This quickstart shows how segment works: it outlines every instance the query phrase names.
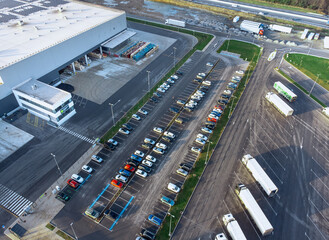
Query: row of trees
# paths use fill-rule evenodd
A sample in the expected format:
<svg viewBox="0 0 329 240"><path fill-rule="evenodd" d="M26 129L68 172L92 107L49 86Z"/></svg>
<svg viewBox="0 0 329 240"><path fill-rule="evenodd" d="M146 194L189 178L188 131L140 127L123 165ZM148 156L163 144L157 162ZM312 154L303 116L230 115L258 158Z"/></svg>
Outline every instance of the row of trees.
<svg viewBox="0 0 329 240"><path fill-rule="evenodd" d="M264 1L270 2L283 4L296 6L304 8L309 8L315 10L317 10L322 13L327 14L329 13L329 0L266 0Z"/></svg>

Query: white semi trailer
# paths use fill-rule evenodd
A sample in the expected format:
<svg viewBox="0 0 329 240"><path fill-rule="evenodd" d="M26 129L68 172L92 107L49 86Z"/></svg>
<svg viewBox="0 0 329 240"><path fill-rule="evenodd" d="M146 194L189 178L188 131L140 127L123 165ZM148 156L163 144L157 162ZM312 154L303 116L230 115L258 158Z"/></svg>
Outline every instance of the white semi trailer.
<svg viewBox="0 0 329 240"><path fill-rule="evenodd" d="M181 21L173 19L166 19L165 24L167 24L181 27L185 27L185 21Z"/></svg>
<svg viewBox="0 0 329 240"><path fill-rule="evenodd" d="M329 107L327 107L322 110L323 114L325 114L328 118L329 116Z"/></svg>
<svg viewBox="0 0 329 240"><path fill-rule="evenodd" d="M256 22L245 20L243 20L240 25L240 28L241 30L262 35L264 34L264 30L263 25L262 23Z"/></svg>
<svg viewBox="0 0 329 240"><path fill-rule="evenodd" d="M291 116L293 113L293 109L287 104L278 96L274 93L272 92L268 92L265 97L275 108L285 116Z"/></svg>
<svg viewBox="0 0 329 240"><path fill-rule="evenodd" d="M273 228L262 210L259 206L257 202L254 198L249 190L242 184L238 184L235 190L241 201L247 210L263 236L269 235L273 232Z"/></svg>
<svg viewBox="0 0 329 240"><path fill-rule="evenodd" d="M269 24L269 29L273 31L277 31L285 33L290 34L292 30L292 28L290 27L280 26L282 25L271 24L270 26Z"/></svg>
<svg viewBox="0 0 329 240"><path fill-rule="evenodd" d="M230 235L233 240L247 240L247 239L244 234L237 221L236 221L231 213L224 215L223 218L224 225L226 226L227 230L228 231Z"/></svg>
<svg viewBox="0 0 329 240"><path fill-rule="evenodd" d="M277 193L278 189L276 185L273 182L268 176L261 166L259 164L256 159L251 156L250 154L245 154L242 159L242 163L246 166L251 173L254 178L260 185L269 197L273 196Z"/></svg>

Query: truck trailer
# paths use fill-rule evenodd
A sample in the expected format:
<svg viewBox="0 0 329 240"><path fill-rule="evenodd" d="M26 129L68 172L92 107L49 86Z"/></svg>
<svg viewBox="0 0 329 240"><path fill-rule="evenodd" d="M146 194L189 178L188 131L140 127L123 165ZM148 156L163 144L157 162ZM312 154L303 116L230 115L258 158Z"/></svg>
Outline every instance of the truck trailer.
<svg viewBox="0 0 329 240"><path fill-rule="evenodd" d="M224 215L223 218L224 225L226 226L227 230L228 231L230 235L233 240L247 240L247 239L244 234L237 221L236 221L231 213Z"/></svg>
<svg viewBox="0 0 329 240"><path fill-rule="evenodd" d="M295 101L297 97L298 96L294 93L288 88L279 81L278 81L276 82L275 82L273 86L278 92L278 93L284 97L291 102Z"/></svg>
<svg viewBox="0 0 329 240"><path fill-rule="evenodd" d="M185 27L185 21L181 21L173 19L166 19L165 24L167 24L181 27Z"/></svg>
<svg viewBox="0 0 329 240"><path fill-rule="evenodd" d="M303 40L307 38L306 37L309 31L309 29L304 29L304 30L301 36L301 40L302 38Z"/></svg>
<svg viewBox="0 0 329 240"><path fill-rule="evenodd" d="M265 97L277 110L285 116L287 117L292 115L293 113L293 109L287 104L278 96L274 93L272 92L268 92Z"/></svg>
<svg viewBox="0 0 329 240"><path fill-rule="evenodd" d="M249 190L242 184L238 184L236 187L235 191L238 196L250 215L260 231L263 236L269 235L273 232L273 228L272 226L254 198Z"/></svg>
<svg viewBox="0 0 329 240"><path fill-rule="evenodd" d="M247 20L243 20L240 25L240 28L241 30L262 35L264 34L264 28L262 23L255 22Z"/></svg>
<svg viewBox="0 0 329 240"><path fill-rule="evenodd" d="M290 34L292 30L292 28L290 27L280 26L282 25L271 24L270 26L269 24L269 29L273 31L277 31L285 33Z"/></svg>
<svg viewBox="0 0 329 240"><path fill-rule="evenodd" d="M322 110L323 114L327 116L328 118L329 116L329 107L327 107Z"/></svg>
<svg viewBox="0 0 329 240"><path fill-rule="evenodd" d="M277 193L278 189L276 186L268 176L261 166L259 164L256 159L251 156L250 154L245 154L242 159L242 163L246 166L251 173L254 178L260 185L269 197L273 196Z"/></svg>

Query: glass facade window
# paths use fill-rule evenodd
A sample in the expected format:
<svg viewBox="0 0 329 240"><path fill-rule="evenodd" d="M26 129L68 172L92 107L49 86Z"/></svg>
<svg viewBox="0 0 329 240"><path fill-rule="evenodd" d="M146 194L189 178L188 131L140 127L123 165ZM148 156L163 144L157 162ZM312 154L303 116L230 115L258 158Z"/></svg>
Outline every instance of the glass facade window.
<svg viewBox="0 0 329 240"><path fill-rule="evenodd" d="M65 117L66 116L73 111L74 111L74 106L72 106L72 107L67 110L67 111L60 115L57 119L57 121L59 121Z"/></svg>
<svg viewBox="0 0 329 240"><path fill-rule="evenodd" d="M18 96L18 98L24 101L32 104L36 106L46 110L46 111L55 113L54 111L46 107L42 106L42 105L30 100L25 98L21 96Z"/></svg>
<svg viewBox="0 0 329 240"><path fill-rule="evenodd" d="M55 113L56 113L61 110L61 109L67 105L71 102L72 102L72 99L71 98L69 99L61 105L56 108L54 112Z"/></svg>

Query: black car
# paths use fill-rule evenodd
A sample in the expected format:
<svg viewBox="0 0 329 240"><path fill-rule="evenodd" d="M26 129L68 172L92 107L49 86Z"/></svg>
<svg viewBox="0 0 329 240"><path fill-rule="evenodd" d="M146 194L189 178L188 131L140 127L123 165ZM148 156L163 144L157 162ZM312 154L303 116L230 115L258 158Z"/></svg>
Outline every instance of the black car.
<svg viewBox="0 0 329 240"><path fill-rule="evenodd" d="M181 163L180 165L180 169L181 168L186 171L190 172L192 168L193 167L185 163Z"/></svg>
<svg viewBox="0 0 329 240"><path fill-rule="evenodd" d="M212 130L215 128L215 125L206 124L205 127Z"/></svg>
<svg viewBox="0 0 329 240"><path fill-rule="evenodd" d="M106 209L108 210L105 210L104 215L114 221L118 218L118 214L116 212L109 210L111 209Z"/></svg>
<svg viewBox="0 0 329 240"><path fill-rule="evenodd" d="M192 108L185 106L184 109L185 110L189 112L192 112L194 110Z"/></svg>
<svg viewBox="0 0 329 240"><path fill-rule="evenodd" d="M132 131L133 129L133 127L127 123L126 123L121 126L129 131Z"/></svg>
<svg viewBox="0 0 329 240"><path fill-rule="evenodd" d="M167 142L172 142L173 139L167 136L162 136L162 139Z"/></svg>
<svg viewBox="0 0 329 240"><path fill-rule="evenodd" d="M145 149L152 149L153 147L153 145L149 143L143 143L141 146Z"/></svg>
<svg viewBox="0 0 329 240"><path fill-rule="evenodd" d="M170 110L169 111L176 114L176 113L180 112L178 111L180 110L174 107L172 107L168 109Z"/></svg>
<svg viewBox="0 0 329 240"><path fill-rule="evenodd" d="M152 97L148 100L151 102L157 103L159 101L154 97Z"/></svg>
<svg viewBox="0 0 329 240"><path fill-rule="evenodd" d="M148 240L153 240L155 239L155 235L149 231L145 230L147 229L142 229L141 233L140 234L142 237Z"/></svg>
<svg viewBox="0 0 329 240"><path fill-rule="evenodd" d="M221 97L220 95L221 99L225 99L223 100L227 99L227 101L230 97L230 95L222 94L221 93Z"/></svg>
<svg viewBox="0 0 329 240"><path fill-rule="evenodd" d="M176 75L178 75L182 76L184 73L181 71L176 71Z"/></svg>
<svg viewBox="0 0 329 240"><path fill-rule="evenodd" d="M132 165L136 167L139 165L139 162L136 161L131 159L128 159L126 163L127 164Z"/></svg>
<svg viewBox="0 0 329 240"><path fill-rule="evenodd" d="M219 105L225 105L229 102L226 100L221 99L217 101Z"/></svg>
<svg viewBox="0 0 329 240"><path fill-rule="evenodd" d="M140 169L148 173L152 172L151 171L151 168L148 167L144 165L140 165L139 164L138 169Z"/></svg>
<svg viewBox="0 0 329 240"><path fill-rule="evenodd" d="M154 92L153 95L159 98L163 97L162 96L160 93L156 92Z"/></svg>
<svg viewBox="0 0 329 240"><path fill-rule="evenodd" d="M115 150L116 146L115 148L115 144L114 146L113 144L109 142L105 142L104 145L104 147L111 150Z"/></svg>
<svg viewBox="0 0 329 240"><path fill-rule="evenodd" d="M204 92L208 91L209 89L209 87L202 85L204 86L201 86L199 90L203 91Z"/></svg>
<svg viewBox="0 0 329 240"><path fill-rule="evenodd" d="M57 197L60 201L65 202L69 201L71 197L71 196L68 195L62 192L58 193Z"/></svg>
<svg viewBox="0 0 329 240"><path fill-rule="evenodd" d="M201 83L202 81L198 79L194 79L193 82L197 83Z"/></svg>

